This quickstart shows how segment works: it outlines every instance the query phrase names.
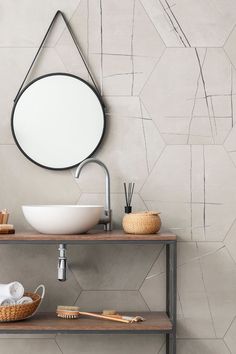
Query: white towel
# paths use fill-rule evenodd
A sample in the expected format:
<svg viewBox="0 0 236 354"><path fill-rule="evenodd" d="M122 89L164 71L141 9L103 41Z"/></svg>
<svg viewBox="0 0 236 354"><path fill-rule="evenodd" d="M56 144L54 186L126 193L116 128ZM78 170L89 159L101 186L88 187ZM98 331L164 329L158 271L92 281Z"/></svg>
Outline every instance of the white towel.
<svg viewBox="0 0 236 354"><path fill-rule="evenodd" d="M15 300L16 301L20 299L24 294L24 288L22 284L16 281L13 282L8 284L0 284L0 298L3 299L9 299L11 298Z"/></svg>
<svg viewBox="0 0 236 354"><path fill-rule="evenodd" d="M24 304L27 304L33 302L32 298L25 296L24 295L21 299L17 300L16 304L22 304L20 305Z"/></svg>
<svg viewBox="0 0 236 354"><path fill-rule="evenodd" d="M16 304L14 299L12 298L0 298L0 306L11 306Z"/></svg>

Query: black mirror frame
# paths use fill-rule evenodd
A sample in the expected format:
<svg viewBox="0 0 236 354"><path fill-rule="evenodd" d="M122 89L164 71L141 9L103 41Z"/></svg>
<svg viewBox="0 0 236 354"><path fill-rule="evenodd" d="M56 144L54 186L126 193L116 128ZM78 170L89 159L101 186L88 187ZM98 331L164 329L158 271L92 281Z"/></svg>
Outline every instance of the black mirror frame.
<svg viewBox="0 0 236 354"><path fill-rule="evenodd" d="M22 95L27 89L29 87L37 81L46 77L60 75L72 77L81 81L89 87L95 94L100 102L103 114L103 129L101 137L97 145L90 155L86 157L88 158L91 157L97 150L101 144L103 138L105 133L106 127L106 123L105 106L100 95L98 93L93 87L93 86L83 79L73 74L68 73L56 72L55 73L51 73L40 76L33 80L22 89L14 103L11 114L11 131L15 142L18 148L26 158L36 165L46 169L53 170L65 170L73 168L79 165L82 161L70 166L61 168L54 168L47 166L41 164L34 160L29 156L27 154L21 147L19 143L15 134L14 127L14 115L17 104Z"/></svg>

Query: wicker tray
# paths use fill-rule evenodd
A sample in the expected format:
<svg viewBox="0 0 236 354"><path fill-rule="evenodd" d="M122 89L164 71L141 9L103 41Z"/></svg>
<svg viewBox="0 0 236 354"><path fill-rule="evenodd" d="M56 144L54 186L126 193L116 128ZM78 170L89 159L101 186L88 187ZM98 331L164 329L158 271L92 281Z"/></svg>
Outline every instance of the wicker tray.
<svg viewBox="0 0 236 354"><path fill-rule="evenodd" d="M0 322L6 322L19 321L33 316L37 311L44 297L45 293L45 286L41 284L36 288L35 292L25 292L24 295L32 298L33 302L26 304L21 304L9 306L0 306ZM42 294L41 296L37 293L40 288L42 289Z"/></svg>

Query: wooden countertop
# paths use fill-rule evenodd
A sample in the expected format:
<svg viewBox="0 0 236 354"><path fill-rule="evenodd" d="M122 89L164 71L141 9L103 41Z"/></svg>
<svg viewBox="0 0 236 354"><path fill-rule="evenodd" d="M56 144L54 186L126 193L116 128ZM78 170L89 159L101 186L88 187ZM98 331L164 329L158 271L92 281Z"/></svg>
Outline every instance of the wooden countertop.
<svg viewBox="0 0 236 354"><path fill-rule="evenodd" d="M110 320L103 320L95 318L81 316L79 319L70 319L72 320L58 318L55 313L42 313L37 314L32 318L16 322L0 323L0 333L53 333L58 333L99 332L111 332L115 333L124 332L134 332L139 333L148 331L159 332L171 332L173 325L165 312L158 312L126 313L126 315L140 315L145 318L145 322L134 323L130 324L108 321Z"/></svg>
<svg viewBox="0 0 236 354"><path fill-rule="evenodd" d="M165 233L149 234L141 235L127 234L122 230L116 230L108 232L97 230L93 230L85 234L71 235L60 235L42 234L35 232L23 232L12 234L0 234L0 243L61 243L90 243L94 242L113 243L121 242L128 243L136 243L140 242L142 243L151 242L176 241L176 235L169 233Z"/></svg>

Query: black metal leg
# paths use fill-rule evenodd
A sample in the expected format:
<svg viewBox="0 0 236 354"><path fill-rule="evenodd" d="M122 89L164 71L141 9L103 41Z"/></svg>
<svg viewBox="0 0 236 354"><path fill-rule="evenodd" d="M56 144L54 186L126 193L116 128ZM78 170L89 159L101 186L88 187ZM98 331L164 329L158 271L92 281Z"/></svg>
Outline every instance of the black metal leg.
<svg viewBox="0 0 236 354"><path fill-rule="evenodd" d="M177 283L177 257L176 242L174 242L166 245L166 269L167 273L166 278L166 311L171 320L173 325L173 329L172 333L166 335L166 354L176 354L176 305Z"/></svg>
<svg viewBox="0 0 236 354"><path fill-rule="evenodd" d="M170 290L169 286L170 270L170 249L169 244L166 244L166 312L169 317L170 317L170 312L169 314L170 306ZM169 354L170 352L169 344L170 342L169 334L166 334L166 354Z"/></svg>
<svg viewBox="0 0 236 354"><path fill-rule="evenodd" d="M169 334L166 334L166 354L169 354L170 352L170 348L169 347L170 341Z"/></svg>
<svg viewBox="0 0 236 354"><path fill-rule="evenodd" d="M170 315L170 246L168 243L166 246L166 312L169 317Z"/></svg>

